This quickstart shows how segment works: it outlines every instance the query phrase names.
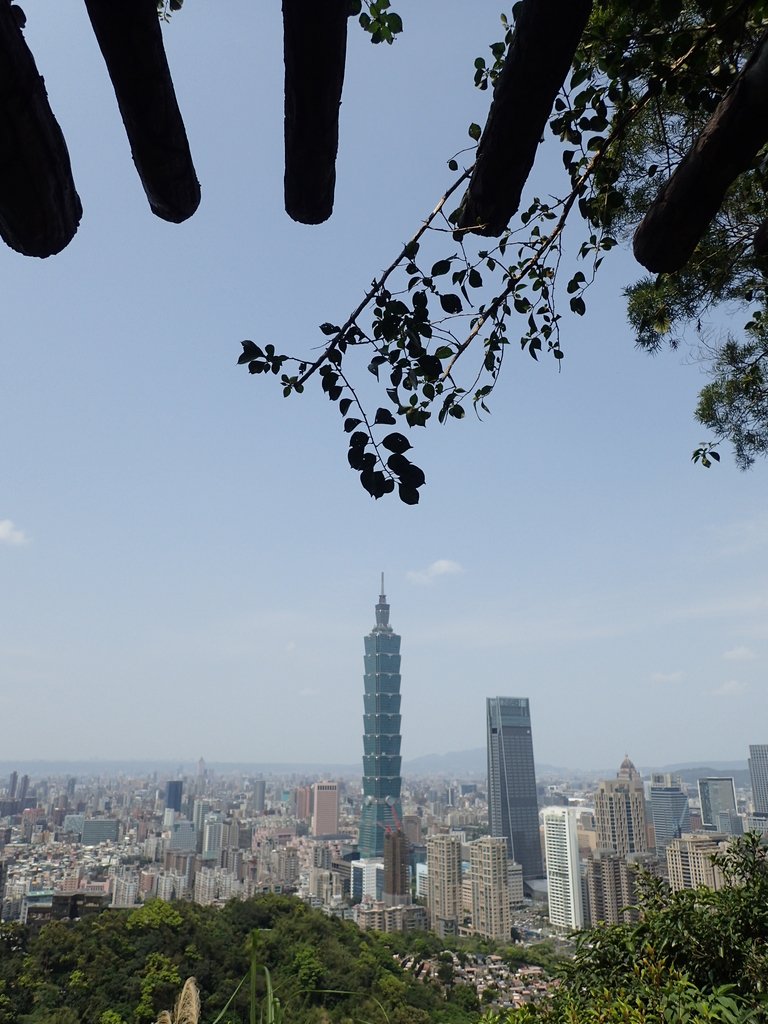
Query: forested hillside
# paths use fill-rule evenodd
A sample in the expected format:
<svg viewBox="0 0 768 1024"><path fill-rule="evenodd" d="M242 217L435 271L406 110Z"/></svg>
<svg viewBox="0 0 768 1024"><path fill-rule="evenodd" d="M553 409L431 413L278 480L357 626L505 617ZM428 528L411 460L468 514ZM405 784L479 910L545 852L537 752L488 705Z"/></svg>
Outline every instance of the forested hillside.
<svg viewBox="0 0 768 1024"><path fill-rule="evenodd" d="M157 900L133 911L111 910L75 923L55 922L44 927L38 936L30 937L18 925L0 925L0 1024L149 1024L162 1009L171 1009L186 977L196 976L202 999L201 1021L212 1024L249 969L251 936L255 931L258 961L268 967L287 1021L355 1021L424 1024L428 1021L462 1024L479 1016L462 1008L462 999L451 992L446 1000L439 987L419 981L399 966L385 937L362 932L352 923L329 918L290 897L266 896L243 902L233 901L220 909L184 902L169 904ZM248 985L242 986L222 1021L248 1021Z"/></svg>

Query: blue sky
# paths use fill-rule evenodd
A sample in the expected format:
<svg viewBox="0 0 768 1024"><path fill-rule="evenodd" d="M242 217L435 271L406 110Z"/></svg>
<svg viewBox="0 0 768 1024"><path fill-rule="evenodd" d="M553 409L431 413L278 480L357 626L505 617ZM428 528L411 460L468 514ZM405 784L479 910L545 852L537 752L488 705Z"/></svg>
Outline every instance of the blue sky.
<svg viewBox="0 0 768 1024"><path fill-rule="evenodd" d="M626 751L637 763L745 757L748 742L765 742L768 524L765 466L741 474L728 461L707 473L689 462L703 433L691 417L702 371L685 353L650 358L635 351L625 321L620 289L638 274L628 254L617 254L588 299L588 317L563 320L564 367L511 352L489 418L432 428L413 439L428 481L418 508L369 499L348 467L338 413L314 391L285 402L277 388L234 365L243 337L308 354L322 341L316 325L341 319L450 183L445 160L464 145L469 121L483 122L488 97L472 88L472 62L499 33L497 4L427 0L401 5L407 32L393 47L374 47L351 25L334 217L320 228L297 226L282 211L282 67L279 5L188 1L164 35L203 193L201 208L188 223L174 227L151 217L133 167L109 83L83 9L43 0L28 12L27 36L66 136L85 213L79 233L62 255L43 262L0 249L5 328L0 354L0 747L3 757L167 757L171 759L353 761L361 751L362 636L372 625L380 570L385 570L393 623L403 636L403 753L407 758L483 744L485 696L530 696L538 760L583 767L617 766ZM544 161L527 193L556 186L560 169Z"/></svg>

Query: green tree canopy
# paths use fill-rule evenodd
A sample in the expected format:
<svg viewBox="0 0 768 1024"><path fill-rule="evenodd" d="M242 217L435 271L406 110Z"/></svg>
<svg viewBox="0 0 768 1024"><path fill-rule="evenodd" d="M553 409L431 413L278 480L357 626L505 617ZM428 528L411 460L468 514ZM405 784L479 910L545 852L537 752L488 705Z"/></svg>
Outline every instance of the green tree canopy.
<svg viewBox="0 0 768 1024"><path fill-rule="evenodd" d="M399 966L387 937L361 931L352 923L330 918L291 897L265 896L246 901L232 901L221 909L184 902L168 905L156 900L137 910L108 910L80 921L51 923L34 936L15 926L4 926L0 934L0 1024L74 1024L75 1020L111 1024L145 1024L173 1005L185 979L195 976L201 993L201 1021L214 1021L226 1005L225 1019L235 1024L249 1020L249 986L241 983L248 973L253 947L259 965L267 968L284 1014L294 1024L364 1020L375 1023L405 1024L409 1021L466 1024L478 1016L471 1013L472 1000L447 1001L435 985L423 983ZM257 979L264 998L264 972Z"/></svg>

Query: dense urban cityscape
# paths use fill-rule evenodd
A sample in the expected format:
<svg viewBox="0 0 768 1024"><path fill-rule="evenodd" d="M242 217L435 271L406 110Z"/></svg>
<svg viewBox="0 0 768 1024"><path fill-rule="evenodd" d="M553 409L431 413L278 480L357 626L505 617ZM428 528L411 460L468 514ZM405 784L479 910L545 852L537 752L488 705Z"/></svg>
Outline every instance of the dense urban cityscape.
<svg viewBox="0 0 768 1024"><path fill-rule="evenodd" d="M658 771L645 778L627 755L611 778L536 778L531 704L528 697L486 697L487 774L469 778L401 778L400 637L393 629L382 577L373 630L364 639L363 778L212 771L201 757L194 772L34 777L13 771L0 792L0 892L3 922L19 922L35 932L51 921L76 919L114 908L134 908L152 899L217 905L267 894L291 894L328 915L354 921L361 930L414 933L432 930L449 949L453 941L473 937L494 942L566 942L573 932L592 924L635 921L636 885L640 868L666 879L672 891L706 886L717 891L724 879L712 856L748 830L768 834L768 744L749 745L748 772ZM478 963L455 962L456 971L508 1007L548 991L534 967L520 974L482 957Z"/></svg>

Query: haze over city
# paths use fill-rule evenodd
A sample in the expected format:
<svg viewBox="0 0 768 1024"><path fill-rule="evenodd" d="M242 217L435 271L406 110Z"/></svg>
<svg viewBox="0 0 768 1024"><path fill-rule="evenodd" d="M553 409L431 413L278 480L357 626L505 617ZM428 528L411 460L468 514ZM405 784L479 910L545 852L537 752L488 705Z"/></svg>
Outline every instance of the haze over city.
<svg viewBox="0 0 768 1024"><path fill-rule="evenodd" d="M690 454L703 437L691 414L702 379L693 354L648 357L633 350L620 291L638 275L629 258L618 256L589 297L589 316L563 318L563 371L512 350L486 420L433 427L412 438L428 478L418 508L369 499L347 467L339 415L318 393L284 401L274 383L252 378L235 364L243 337L312 351L321 341L316 325L343 317L437 199L448 180L444 162L467 142L466 125L484 120L488 97L472 87L472 61L499 32L497 5L481 0L468 22L465 3L425 0L407 11L407 31L394 47L372 47L359 31L351 33L334 217L312 230L289 222L282 210L282 78L279 6L188 4L163 31L203 191L200 213L180 228L154 221L148 212L85 11L41 0L26 32L65 131L86 216L71 247L45 263L0 248L5 294L0 423L0 708L2 759L159 758L170 761L355 763L362 753L362 636L371 629L381 570L402 646L403 758L482 747L485 736L484 700L492 694L530 698L537 762L588 768L618 765L627 751L637 765L745 760L748 744L765 741L768 539L766 468L740 474L727 456L709 472L691 464ZM214 69L205 59L211 49L230 55ZM550 189L540 172L526 191ZM441 60L422 59L437 46Z"/></svg>

